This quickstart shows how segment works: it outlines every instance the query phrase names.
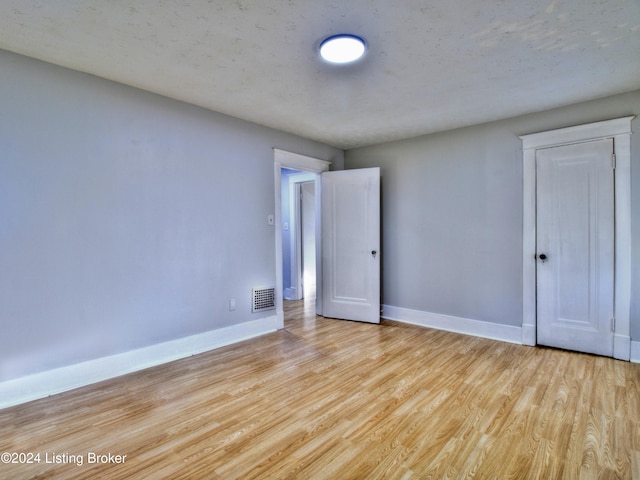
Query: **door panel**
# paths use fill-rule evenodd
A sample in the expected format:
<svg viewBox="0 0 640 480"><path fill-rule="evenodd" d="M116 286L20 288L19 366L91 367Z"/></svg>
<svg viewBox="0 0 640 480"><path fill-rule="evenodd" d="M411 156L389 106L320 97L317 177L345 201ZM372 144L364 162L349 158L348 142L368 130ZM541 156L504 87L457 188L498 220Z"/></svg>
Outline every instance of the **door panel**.
<svg viewBox="0 0 640 480"><path fill-rule="evenodd" d="M613 143L611 139L538 150L536 154L537 185L537 337L540 344L610 356L613 352L613 333L611 327L613 316L614 280L614 186L612 162Z"/></svg>
<svg viewBox="0 0 640 480"><path fill-rule="evenodd" d="M380 317L380 168L375 168L329 172L322 174L322 219L324 316L343 319L379 323Z"/></svg>

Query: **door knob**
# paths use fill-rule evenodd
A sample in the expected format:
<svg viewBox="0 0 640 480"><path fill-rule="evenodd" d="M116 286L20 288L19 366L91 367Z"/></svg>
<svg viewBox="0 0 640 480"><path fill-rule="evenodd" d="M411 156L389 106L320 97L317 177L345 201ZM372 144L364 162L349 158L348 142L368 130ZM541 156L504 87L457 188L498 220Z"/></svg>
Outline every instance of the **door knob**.
<svg viewBox="0 0 640 480"><path fill-rule="evenodd" d="M371 252L372 256L376 257L375 256L377 255L377 251L376 250L372 250Z"/></svg>
<svg viewBox="0 0 640 480"><path fill-rule="evenodd" d="M546 254L543 253L539 255L539 259L543 261L544 263L547 259L547 258Z"/></svg>

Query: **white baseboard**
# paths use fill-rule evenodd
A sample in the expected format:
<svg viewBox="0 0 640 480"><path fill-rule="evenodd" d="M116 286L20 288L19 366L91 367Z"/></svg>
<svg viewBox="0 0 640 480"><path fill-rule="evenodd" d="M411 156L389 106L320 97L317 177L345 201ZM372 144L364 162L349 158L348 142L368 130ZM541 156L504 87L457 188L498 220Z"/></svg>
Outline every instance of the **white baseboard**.
<svg viewBox="0 0 640 480"><path fill-rule="evenodd" d="M477 320L446 315L409 309L387 305L383 305L383 311L382 318L432 328L490 339L503 341L518 344L522 344L522 328L517 326L512 326L493 323Z"/></svg>
<svg viewBox="0 0 640 480"><path fill-rule="evenodd" d="M190 356L278 330L277 329L277 317L272 316L247 322L126 352L34 374L0 383L0 409L45 397L119 376Z"/></svg>
<svg viewBox="0 0 640 480"><path fill-rule="evenodd" d="M636 363L640 363L640 342L636 341L631 341L630 344L630 361Z"/></svg>

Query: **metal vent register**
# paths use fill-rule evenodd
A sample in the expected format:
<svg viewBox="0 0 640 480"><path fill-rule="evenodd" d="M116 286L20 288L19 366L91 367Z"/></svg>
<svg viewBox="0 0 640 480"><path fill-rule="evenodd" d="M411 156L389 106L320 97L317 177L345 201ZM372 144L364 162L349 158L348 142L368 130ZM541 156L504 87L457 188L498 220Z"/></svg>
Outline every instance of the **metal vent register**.
<svg viewBox="0 0 640 480"><path fill-rule="evenodd" d="M252 313L262 311L275 309L275 287L270 288L252 289Z"/></svg>

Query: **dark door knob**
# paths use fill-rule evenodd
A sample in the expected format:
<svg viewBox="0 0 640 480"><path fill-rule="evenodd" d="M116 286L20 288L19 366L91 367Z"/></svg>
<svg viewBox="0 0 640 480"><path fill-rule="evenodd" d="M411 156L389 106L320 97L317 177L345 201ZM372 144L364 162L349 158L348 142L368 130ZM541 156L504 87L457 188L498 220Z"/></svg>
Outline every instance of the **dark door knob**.
<svg viewBox="0 0 640 480"><path fill-rule="evenodd" d="M539 255L540 260L544 261L542 262L546 261L547 257L546 254L543 253Z"/></svg>

